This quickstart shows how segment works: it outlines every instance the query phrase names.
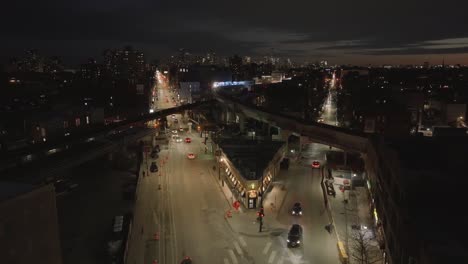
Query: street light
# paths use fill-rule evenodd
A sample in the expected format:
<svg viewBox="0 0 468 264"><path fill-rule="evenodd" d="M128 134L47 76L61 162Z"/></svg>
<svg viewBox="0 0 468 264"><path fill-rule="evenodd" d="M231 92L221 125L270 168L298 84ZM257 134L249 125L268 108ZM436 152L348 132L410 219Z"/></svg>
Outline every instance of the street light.
<svg viewBox="0 0 468 264"><path fill-rule="evenodd" d="M223 181L222 182L222 187L224 187L224 178L221 180L221 170L222 162L224 162L224 159L222 158L219 159L218 168L219 176L219 180Z"/></svg>

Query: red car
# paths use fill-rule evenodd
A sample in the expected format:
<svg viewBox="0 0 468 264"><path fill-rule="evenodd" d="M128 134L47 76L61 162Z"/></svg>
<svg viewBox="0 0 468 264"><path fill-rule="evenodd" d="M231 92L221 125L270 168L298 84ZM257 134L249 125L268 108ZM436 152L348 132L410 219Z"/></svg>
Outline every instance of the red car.
<svg viewBox="0 0 468 264"><path fill-rule="evenodd" d="M320 162L318 161L313 161L312 163L312 167L315 168L320 168Z"/></svg>
<svg viewBox="0 0 468 264"><path fill-rule="evenodd" d="M192 160L195 159L196 156L194 155L196 154L190 153L187 155L188 159Z"/></svg>
<svg viewBox="0 0 468 264"><path fill-rule="evenodd" d="M191 143L191 138L185 138L185 143Z"/></svg>

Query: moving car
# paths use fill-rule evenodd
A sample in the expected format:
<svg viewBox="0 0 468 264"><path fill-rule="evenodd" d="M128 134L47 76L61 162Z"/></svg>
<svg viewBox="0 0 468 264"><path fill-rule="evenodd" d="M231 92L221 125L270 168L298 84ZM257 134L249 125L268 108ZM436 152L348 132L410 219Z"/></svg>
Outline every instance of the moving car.
<svg viewBox="0 0 468 264"><path fill-rule="evenodd" d="M298 202L297 202L293 205L292 212L291 211L292 215L300 215L298 216L302 215L302 208L300 203Z"/></svg>
<svg viewBox="0 0 468 264"><path fill-rule="evenodd" d="M178 137L180 136L175 136L174 139L174 141L178 143L181 142L182 142L182 138Z"/></svg>
<svg viewBox="0 0 468 264"><path fill-rule="evenodd" d="M172 117L174 120L176 118L175 114L172 114L171 118Z"/></svg>
<svg viewBox="0 0 468 264"><path fill-rule="evenodd" d="M185 137L185 143L191 143L191 138L187 137L186 139Z"/></svg>
<svg viewBox="0 0 468 264"><path fill-rule="evenodd" d="M174 134L178 134L178 131L175 129L173 129L172 132Z"/></svg>
<svg viewBox="0 0 468 264"><path fill-rule="evenodd" d="M156 159L160 156L158 156L158 151L154 150L152 150L151 155L150 153L151 158Z"/></svg>
<svg viewBox="0 0 468 264"><path fill-rule="evenodd" d="M312 162L312 168L320 168L320 162L316 160Z"/></svg>
<svg viewBox="0 0 468 264"><path fill-rule="evenodd" d="M150 171L153 172L158 172L158 165L157 167L156 162L153 161L150 166Z"/></svg>
<svg viewBox="0 0 468 264"><path fill-rule="evenodd" d="M297 224L293 224L288 234L287 243L288 247L295 247L300 246L302 238L302 235L303 231L301 226Z"/></svg>
<svg viewBox="0 0 468 264"><path fill-rule="evenodd" d="M184 128L179 128L179 132L184 132Z"/></svg>
<svg viewBox="0 0 468 264"><path fill-rule="evenodd" d="M196 155L192 153L188 153L187 155L188 159L192 159L190 160L195 159Z"/></svg>

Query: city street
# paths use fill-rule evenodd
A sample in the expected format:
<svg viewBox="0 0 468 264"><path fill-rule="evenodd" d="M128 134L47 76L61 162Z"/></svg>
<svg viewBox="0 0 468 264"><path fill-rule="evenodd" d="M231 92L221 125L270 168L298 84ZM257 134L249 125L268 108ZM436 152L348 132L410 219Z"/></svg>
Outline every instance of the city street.
<svg viewBox="0 0 468 264"><path fill-rule="evenodd" d="M324 205L322 191L320 185L321 178L320 169L312 169L310 165L313 160L324 160L324 154L328 147L320 144L309 144L303 152L304 158L297 164L293 164L288 171L281 171L277 181L283 185L287 191L285 196L274 199L278 208L278 216L275 220L276 213L269 215L264 219L272 232L258 233L258 225L255 221L255 212L245 210L241 213L234 214L232 218L225 219L226 211L232 209L229 194L223 193L218 176L218 171L213 169L215 162L212 154L205 154L205 146L199 132L195 130L188 132L186 117L178 114L173 117L168 117L169 128L166 132L169 139L167 150L163 145L156 161L159 168L159 172L151 173L148 168L153 159L146 155L142 165L146 175L140 178L134 215L133 231L129 243L128 263L178 263L187 256L193 259L195 263L219 263L228 264L251 263L339 263L334 236L328 233L325 228L329 221ZM289 227L296 222L304 227L304 244L298 248L288 248L286 243ZM167 85L163 82L158 85L158 109L171 107L175 104L171 99L172 95ZM305 214L300 217L293 217L290 212L292 205L296 202L301 202ZM171 137L179 127L185 130L176 132L183 142L177 142ZM195 154L195 159L188 159L189 152ZM187 137L191 139L191 143L184 142Z"/></svg>
<svg viewBox="0 0 468 264"><path fill-rule="evenodd" d="M336 247L336 238L326 231L325 226L330 222L324 204L321 186L321 169L314 169L310 166L313 160L319 160L323 165L325 153L328 149L328 146L313 143L307 145L306 149L302 150L303 159L297 164L292 164L287 172L281 172L289 176L283 178L288 191L281 209L278 216L278 221L283 224L290 226L297 223L303 226L304 234L304 240L303 244L300 248L291 250L298 256L297 258L301 257L308 262L296 262L299 263L339 263ZM292 207L295 202L300 202L302 206L303 215L298 217L290 215Z"/></svg>
<svg viewBox="0 0 468 264"><path fill-rule="evenodd" d="M329 84L327 88L328 90L328 94L323 105L321 118L322 122L326 124L335 126L339 126L337 118L336 92L336 81L335 74L333 74L333 78L331 79Z"/></svg>

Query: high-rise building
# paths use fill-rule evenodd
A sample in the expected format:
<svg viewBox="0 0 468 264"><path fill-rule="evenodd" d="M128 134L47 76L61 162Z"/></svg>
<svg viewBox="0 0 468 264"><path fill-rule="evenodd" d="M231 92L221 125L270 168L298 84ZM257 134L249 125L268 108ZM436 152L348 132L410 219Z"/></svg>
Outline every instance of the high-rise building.
<svg viewBox="0 0 468 264"><path fill-rule="evenodd" d="M135 82L139 79L144 78L145 70L145 60L144 53L140 51L134 50L131 46L127 46L122 50L109 50L104 52L105 60L105 65L107 69L115 79L124 79L132 81L130 82Z"/></svg>
<svg viewBox="0 0 468 264"><path fill-rule="evenodd" d="M234 78L232 79L237 80L241 77L241 70L243 63L241 56L235 55L229 58L229 65L234 77Z"/></svg>

